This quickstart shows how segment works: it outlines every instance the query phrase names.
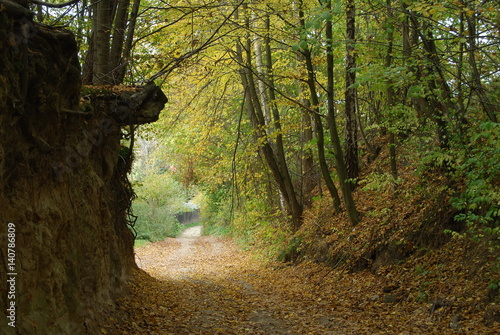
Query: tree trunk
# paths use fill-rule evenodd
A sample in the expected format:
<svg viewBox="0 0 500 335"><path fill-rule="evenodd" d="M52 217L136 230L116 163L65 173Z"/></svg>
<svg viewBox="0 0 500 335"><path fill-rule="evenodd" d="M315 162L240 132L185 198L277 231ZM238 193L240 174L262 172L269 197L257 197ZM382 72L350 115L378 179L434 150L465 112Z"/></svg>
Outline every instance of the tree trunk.
<svg viewBox="0 0 500 335"><path fill-rule="evenodd" d="M121 62L123 48L125 36L125 31L127 23L128 15L128 11L130 0L119 0L118 3L114 25L113 30L113 36L110 53L110 69L112 72L112 80L114 84L119 84L119 78L116 78L116 75Z"/></svg>
<svg viewBox="0 0 500 335"><path fill-rule="evenodd" d="M94 45L93 41L95 33L93 31L92 33L89 37L88 49L85 55L85 60L83 65L82 76L82 84L87 85L93 84L92 83L94 76L94 57L95 59Z"/></svg>
<svg viewBox="0 0 500 335"><path fill-rule="evenodd" d="M310 207L312 203L312 192L317 184L316 175L312 150L308 148L304 148L305 145L313 140L312 119L310 113L306 110L302 110L302 129L301 134L302 150L301 154L302 198L303 207ZM309 100L303 99L303 104L308 107L309 104ZM320 192L322 187L318 187Z"/></svg>
<svg viewBox="0 0 500 335"><path fill-rule="evenodd" d="M314 70L310 53L308 50L303 52L305 59L308 72L308 80L307 80L310 92L311 101L314 109L316 112L311 116L314 122L317 142L318 158L321 172L326 185L332 197L334 208L336 212L340 212L340 200L337 189L332 179L325 155L324 133L322 120L320 115L319 107L319 102L315 84Z"/></svg>
<svg viewBox="0 0 500 335"><path fill-rule="evenodd" d="M320 115L318 95L316 90L315 75L310 49L307 49L302 52L306 64L307 74L307 82L309 89L311 101L315 112L312 116L314 122L317 142L318 158L321 173L326 186L332 198L334 208L336 212L340 212L340 198L338 194L338 191L334 183L330 174L330 170L325 157L324 136L323 123ZM302 7L299 11L299 18L301 27L305 30L305 22Z"/></svg>
<svg viewBox="0 0 500 335"><path fill-rule="evenodd" d="M347 172L347 176L350 187L353 189L359 174L358 147L356 109L356 89L354 86L356 79L356 59L355 40L356 36L355 17L356 13L354 0L348 0L346 7L346 32L347 36L346 43L346 65L345 88L345 114L346 118L345 137L345 159Z"/></svg>
<svg viewBox="0 0 500 335"><path fill-rule="evenodd" d="M117 83L123 83L125 76L131 53L133 44L133 41L138 14L141 0L134 0L133 3L132 8L129 19L126 37L125 39L120 65L116 72L115 76Z"/></svg>
<svg viewBox="0 0 500 335"><path fill-rule="evenodd" d="M101 0L93 5L94 10L93 13L93 37L95 58L93 58L93 83L97 85L111 84L110 67L109 65L110 55L111 18L112 14L112 0Z"/></svg>
<svg viewBox="0 0 500 335"><path fill-rule="evenodd" d="M135 28L140 2L140 0L134 0L132 10L129 17L130 0L102 0L93 4L92 9L92 34L84 66L84 82L98 85L109 84L119 85L123 82L132 47Z"/></svg>
<svg viewBox="0 0 500 335"><path fill-rule="evenodd" d="M391 174L393 178L393 189L396 190L397 186L398 171L397 170L396 143L394 131L390 130L389 133L389 152L390 166ZM385 62L385 67L390 68L393 62L393 58L392 53L393 53L394 33L394 29L388 29L388 47ZM390 82L388 86L387 93L387 102L389 109L393 109L395 106L395 94L393 86L394 82ZM392 22L393 18L391 0L387 0L388 16L388 20Z"/></svg>
<svg viewBox="0 0 500 335"><path fill-rule="evenodd" d="M431 28L428 23L424 21L421 26L418 21L416 16L412 16L410 12L408 14L413 25L414 34L421 40L424 51L423 55L427 63L422 69L419 69L420 72L424 71L435 74L436 79L429 79L428 86L430 90L433 94L428 97L416 99L418 109L436 123L437 129L437 134L440 147L445 149L449 147L449 137L447 123L445 119L446 115L451 111L459 109L452 100L453 95L444 75L442 69L441 63Z"/></svg>
<svg viewBox="0 0 500 335"><path fill-rule="evenodd" d="M331 20L328 20L326 24L327 64L327 79L328 83L327 88L328 114L327 118L330 135L335 157L336 168L342 192L344 203L350 220L353 225L359 224L359 219L352 193L351 187L347 182L348 175L346 166L344 160L336 121L334 99L334 70L333 47L333 25ZM327 8L331 11L331 1L328 1Z"/></svg>
<svg viewBox="0 0 500 335"><path fill-rule="evenodd" d="M482 83L481 78L476 61L475 52L477 51L476 36L476 13L471 16L467 16L468 38L468 46L469 64L471 68L471 81L473 84L473 90L476 94L487 117L493 122L498 122L497 116L498 112L498 107L492 104L486 92Z"/></svg>
<svg viewBox="0 0 500 335"><path fill-rule="evenodd" d="M243 57L243 46L238 42L236 48L236 59L241 67L239 73L245 92L247 113L255 132L256 142L262 143L259 149L266 161L270 169L287 206L288 211L292 218L292 229L296 230L300 227L302 220L302 213L303 209L298 200L286 163L283 146L281 139L281 134L278 135L276 146L278 153L274 152L271 142L266 132L266 125L262 107L257 92L254 78L253 77L251 60L252 58L252 45L250 39L247 33L245 46L246 56L246 61ZM275 127L280 127L279 116L276 109L276 114L273 113ZM247 29L249 25L247 16L246 21ZM238 11L235 12L236 19L238 19Z"/></svg>
<svg viewBox="0 0 500 335"><path fill-rule="evenodd" d="M276 105L276 99L273 75L273 66L269 35L265 40L266 61L267 67L267 80L269 84L269 101L271 105L268 109L272 110L272 115L274 128L277 134L276 137L276 147L277 159L282 172L286 188L288 193L292 208L292 211L297 211L296 215L300 215L300 220L298 221L294 220L294 228L299 229L301 222L302 210L302 206L299 202L294 188L286 159L283 140L283 135L278 107ZM270 26L269 17L266 20L266 29L269 33ZM264 123L266 118L264 114Z"/></svg>
<svg viewBox="0 0 500 335"><path fill-rule="evenodd" d="M266 79L271 84L272 74L271 54L267 52L269 44L269 37L267 36L264 42L265 44L265 54L267 65L267 70L264 69L262 45L260 36L255 33L253 40L253 45L255 56L255 67L257 75L257 87L259 99L262 106L266 125L271 125L270 106L268 95L268 88L266 85ZM252 13L253 29L259 30L257 17L254 12ZM265 28L269 30L269 22L265 22ZM269 87L270 93L274 94L273 87ZM268 130L268 134L272 132L272 130Z"/></svg>

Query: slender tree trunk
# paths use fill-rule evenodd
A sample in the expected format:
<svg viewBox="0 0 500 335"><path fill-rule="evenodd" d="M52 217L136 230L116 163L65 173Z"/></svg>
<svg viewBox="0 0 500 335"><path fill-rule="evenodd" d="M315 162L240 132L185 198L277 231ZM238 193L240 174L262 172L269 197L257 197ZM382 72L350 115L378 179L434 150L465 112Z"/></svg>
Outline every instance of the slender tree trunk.
<svg viewBox="0 0 500 335"><path fill-rule="evenodd" d="M136 24L141 0L134 0L131 11L126 35L120 65L117 70L115 76L117 82L123 83L125 76L131 53L133 44L133 40L135 32Z"/></svg>
<svg viewBox="0 0 500 335"><path fill-rule="evenodd" d="M302 206L299 202L286 164L282 142L275 146L280 148L276 154L266 132L266 128L265 119L257 92L255 82L252 71L252 46L249 35L247 33L245 46L246 60L243 58L244 48L238 41L236 48L236 58L241 67L240 72L240 76L246 95L246 107L249 118L254 129L256 140L258 143L262 143L259 149L266 161L270 169L287 206L288 211L292 218L292 227L295 231L300 227L302 220ZM275 127L280 127L279 118L279 114L273 115ZM246 25L249 29L248 15L246 18ZM238 13L236 10L235 15L236 21L238 18Z"/></svg>
<svg viewBox="0 0 500 335"><path fill-rule="evenodd" d="M313 139L312 119L310 113L304 110L302 113L302 129L301 134L302 150L301 154L302 186L302 202L305 207L309 207L312 203L312 192L317 183L316 178L316 173L314 165L314 157L311 149L307 148L307 143L310 143ZM307 107L309 104L309 100L304 99L302 103Z"/></svg>
<svg viewBox="0 0 500 335"><path fill-rule="evenodd" d="M351 187L347 182L348 176L346 167L343 156L341 144L336 121L334 99L334 70L333 47L333 25L331 20L328 20L326 24L327 50L327 79L328 83L327 87L328 113L327 120L334 152L337 173L339 178L339 182L341 187L344 203L350 220L353 225L359 224L359 219L352 193ZM331 0L328 0L327 7L331 11Z"/></svg>
<svg viewBox="0 0 500 335"><path fill-rule="evenodd" d="M268 17L266 20L266 29L268 33L265 42L265 50L267 69L267 80L269 84L269 99L271 106L267 109L271 109L274 128L276 131L276 149L277 157L282 173L293 211L296 211L298 215L302 216L302 206L298 200L289 170L284 149L283 136L279 111L276 102L275 87L273 75L273 63L269 36L270 22ZM295 223L295 228L299 228L301 221L300 217L300 221ZM265 115L264 117L264 123L265 121Z"/></svg>
<svg viewBox="0 0 500 335"><path fill-rule="evenodd" d="M463 70L464 66L464 51L466 47L464 42L460 42L459 49L459 56L457 67L457 102L460 106L460 110L463 114L465 111L463 82L464 82ZM461 13L460 15L459 36L463 37L465 33L465 25L464 21L465 21L464 13Z"/></svg>
<svg viewBox="0 0 500 335"><path fill-rule="evenodd" d="M265 124L268 125L271 123L270 110L270 105L267 93L269 88L266 85L266 80L272 79L272 73L269 69L270 63L267 64L268 69L265 72L263 60L263 55L261 39L262 39L258 34L254 34L253 43L254 50L255 56L255 65L257 76L257 89L260 102L263 108ZM253 11L252 15L253 27L255 31L259 29L257 17ZM269 43L268 36L265 41L266 55L266 62L269 62L270 55L267 54L267 43ZM273 88L269 89L274 93ZM266 21L265 25L269 24Z"/></svg>
<svg viewBox="0 0 500 335"><path fill-rule="evenodd" d="M323 124L318 106L319 106L319 102L315 84L314 70L313 68L311 56L309 50L303 52L308 72L308 80L307 80L310 92L310 96L313 108L316 112L311 116L314 122L317 142L318 158L321 172L326 185L332 197L334 208L336 212L340 212L340 200L337 189L332 179L325 155L325 146Z"/></svg>
<svg viewBox="0 0 500 335"><path fill-rule="evenodd" d="M116 78L117 71L119 66L120 66L125 36L125 32L128 18L128 9L130 4L130 0L118 0L118 2L113 30L113 36L110 53L110 69L112 72L112 80L114 84L119 84L119 78Z"/></svg>
<svg viewBox="0 0 500 335"><path fill-rule="evenodd" d="M43 22L44 15L43 14L43 6L40 4L35 5L37 6L37 13L36 18L37 16L37 21L41 23Z"/></svg>
<svg viewBox="0 0 500 335"><path fill-rule="evenodd" d="M111 82L109 61L110 59L110 44L111 28L112 6L112 0L101 0L94 3L93 7L94 9L93 14L94 48L95 58L93 58L93 83L99 85L112 83Z"/></svg>
<svg viewBox="0 0 500 335"><path fill-rule="evenodd" d="M408 13L411 22L412 22L415 38L419 38L422 42L423 50L423 56L426 61L426 65L420 71L431 73L433 77L428 79L429 91L435 93L426 98L416 98L417 108L422 113L435 122L437 129L437 134L440 146L445 149L449 147L449 136L447 123L445 118L450 111L459 109L452 100L453 95L444 75L442 70L441 61L435 44L435 40L430 25L424 20L420 26L417 17Z"/></svg>
<svg viewBox="0 0 500 335"><path fill-rule="evenodd" d="M318 158L321 173L326 186L332 198L334 208L336 212L340 212L340 198L336 187L332 179L325 155L325 146L323 124L320 114L319 107L319 101L316 89L315 74L310 50L308 49L302 52L306 64L307 74L307 82L309 89L311 101L315 112L312 116L314 123L317 142ZM299 18L301 27L305 30L305 21L301 2L301 6L299 10Z"/></svg>
<svg viewBox="0 0 500 335"><path fill-rule="evenodd" d="M85 59L82 72L82 83L85 85L91 85L94 77L93 73L94 71L94 60L95 56L93 38L94 40L94 33L92 33L89 38L88 49L85 55Z"/></svg>
<svg viewBox="0 0 500 335"><path fill-rule="evenodd" d="M389 131L389 156L390 162L391 174L393 178L393 189L396 190L397 186L398 171L397 170L396 143L394 131ZM389 28L388 33L388 47L386 56L385 61L385 68L391 68L393 61L393 56L394 30ZM393 109L395 106L395 94L393 86L394 83L390 82L388 86L387 93L387 101L389 109ZM392 23L393 18L392 9L392 5L391 0L387 0L386 2L388 10L388 20Z"/></svg>
<svg viewBox="0 0 500 335"><path fill-rule="evenodd" d="M345 113L346 117L345 138L345 158L347 173L347 177L349 180L349 184L353 190L356 183L359 173L358 145L357 132L356 105L356 89L354 86L356 79L356 52L355 48L356 38L356 28L355 23L356 9L354 0L348 0L346 7L346 65L345 88Z"/></svg>

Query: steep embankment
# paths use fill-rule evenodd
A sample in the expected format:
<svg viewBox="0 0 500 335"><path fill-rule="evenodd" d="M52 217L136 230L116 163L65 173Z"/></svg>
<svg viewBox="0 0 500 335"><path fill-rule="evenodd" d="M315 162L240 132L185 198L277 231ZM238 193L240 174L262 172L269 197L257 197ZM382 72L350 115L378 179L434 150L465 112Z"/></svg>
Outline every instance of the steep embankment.
<svg viewBox="0 0 500 335"><path fill-rule="evenodd" d="M118 98L89 102L87 109L80 109L80 68L77 56L77 48L73 35L66 31L35 24L29 11L17 3L0 0L0 252L2 268L0 274L0 304L2 311L0 324L1 334L97 334L96 322L102 310L113 306L113 299L121 292L123 281L131 267L135 266L133 256L133 236L127 226L126 209L129 203L130 191L123 177L129 161L120 155L121 125L140 119L129 115L137 110L127 109ZM165 103L164 95L160 100L153 110ZM4 315L8 306L10 320Z"/></svg>

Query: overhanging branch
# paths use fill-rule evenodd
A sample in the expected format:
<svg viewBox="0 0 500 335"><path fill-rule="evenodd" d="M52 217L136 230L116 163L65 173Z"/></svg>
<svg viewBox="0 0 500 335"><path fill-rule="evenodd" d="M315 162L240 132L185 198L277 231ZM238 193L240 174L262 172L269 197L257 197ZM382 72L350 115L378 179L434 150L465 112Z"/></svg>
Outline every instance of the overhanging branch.
<svg viewBox="0 0 500 335"><path fill-rule="evenodd" d="M61 8L75 4L81 0L72 0L68 2L59 4L50 3L42 1L36 0L29 0L29 2L37 5L41 5L46 7L55 8Z"/></svg>

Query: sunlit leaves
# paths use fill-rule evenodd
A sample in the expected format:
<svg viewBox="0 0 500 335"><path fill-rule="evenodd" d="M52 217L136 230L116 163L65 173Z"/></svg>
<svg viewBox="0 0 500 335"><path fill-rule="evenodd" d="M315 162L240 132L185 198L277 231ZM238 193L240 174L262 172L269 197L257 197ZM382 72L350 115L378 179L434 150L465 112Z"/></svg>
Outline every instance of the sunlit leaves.
<svg viewBox="0 0 500 335"><path fill-rule="evenodd" d="M173 212L179 211L182 209L182 205L187 201L186 195L180 192L182 188L178 181L174 179L171 173L166 172L164 173L152 173L144 177L144 178L141 182L140 186L135 189L138 197L155 206L169 206Z"/></svg>

